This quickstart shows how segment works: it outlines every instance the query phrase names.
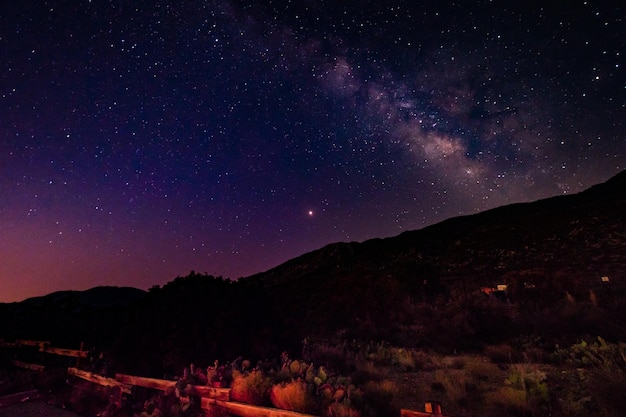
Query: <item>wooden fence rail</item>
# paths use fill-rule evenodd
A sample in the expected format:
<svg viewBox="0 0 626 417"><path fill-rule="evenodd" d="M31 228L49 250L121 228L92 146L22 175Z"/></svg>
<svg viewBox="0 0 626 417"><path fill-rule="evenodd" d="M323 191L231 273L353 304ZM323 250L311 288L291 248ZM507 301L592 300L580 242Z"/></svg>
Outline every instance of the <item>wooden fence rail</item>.
<svg viewBox="0 0 626 417"><path fill-rule="evenodd" d="M33 346L38 347L42 350L42 347L50 344L50 342L46 341L42 341L22 340L16 340L14 345L21 346Z"/></svg>
<svg viewBox="0 0 626 417"><path fill-rule="evenodd" d="M82 370L75 368L68 368L68 374L75 376L88 381L102 386L111 387L118 387L125 393L130 394L132 386L128 384L124 383L112 378L108 378L94 373Z"/></svg>
<svg viewBox="0 0 626 417"><path fill-rule="evenodd" d="M243 417L317 417L310 415L292 411L252 405L230 400L230 388L218 388L209 386L191 385L191 394L200 397L202 410L209 411L219 409L226 412ZM131 394L133 386L141 387L163 391L175 388L177 381L152 378L122 374L116 374L114 378L108 378L95 373L82 370L77 367L72 367L67 369L68 374L102 386L111 387L119 387L124 393ZM38 347L41 352L62 356L75 357L79 360L88 357L88 352L82 349L82 344L79 350L57 348L50 346L50 342L44 341L18 340L14 342L6 342L0 339L0 347L14 348L24 346ZM401 409L401 417L447 417L442 414L440 404L435 402L425 404L425 412ZM46 366L14 360L12 365L38 371L44 371Z"/></svg>
<svg viewBox="0 0 626 417"><path fill-rule="evenodd" d="M46 346L41 351L52 354L63 356L73 357L80 358L87 358L88 354L88 351L79 350L65 349Z"/></svg>
<svg viewBox="0 0 626 417"><path fill-rule="evenodd" d="M2 340L0 340L0 347L13 348L15 348L23 346L32 346L41 348L41 346L49 345L51 343L47 341L18 340L17 340L13 342L9 342Z"/></svg>
<svg viewBox="0 0 626 417"><path fill-rule="evenodd" d="M201 408L207 411L219 408L233 414L243 417L318 417L315 416L291 411L257 406L236 402L230 400L230 388L220 388L205 386L193 385L191 388L192 394L201 397ZM119 386L127 392L130 392L132 386L148 388L163 391L172 388L176 386L177 381L152 378L122 374L116 374L114 379L102 377L102 376L74 368L69 368L67 373L100 385L109 386Z"/></svg>
<svg viewBox="0 0 626 417"><path fill-rule="evenodd" d="M411 410L403 409L401 411L401 417L448 417L450 416L445 416L440 413L423 412Z"/></svg>
<svg viewBox="0 0 626 417"><path fill-rule="evenodd" d="M120 382L124 383L128 385L136 386L154 389L164 391L170 388L175 387L177 381L168 380L164 380L152 378L136 376L121 374L116 374L115 379Z"/></svg>
<svg viewBox="0 0 626 417"><path fill-rule="evenodd" d="M232 401L224 401L207 398L201 398L201 407L203 410L210 411L219 408L229 413L244 417L317 417L310 415L292 411L251 405Z"/></svg>
<svg viewBox="0 0 626 417"><path fill-rule="evenodd" d="M12 360L11 362L13 366L38 372L42 372L45 370L45 366L37 364L30 363L18 360Z"/></svg>
<svg viewBox="0 0 626 417"><path fill-rule="evenodd" d="M116 374L115 379L120 382L130 385L137 386L165 391L169 388L175 387L177 381L166 380L121 374ZM197 385L191 385L191 394L194 395L205 398L216 399L224 401L228 401L230 398L230 388L218 388L209 386Z"/></svg>
<svg viewBox="0 0 626 417"><path fill-rule="evenodd" d="M193 385L191 388L192 394L201 397L201 409L208 411L219 409L228 413L243 417L318 417L311 415L287 410L258 406L237 402L230 399L230 388L218 388L207 386ZM68 373L94 383L106 386L119 386L126 392L130 392L133 385L141 387L164 391L175 387L177 381L152 378L122 374L116 374L115 379L103 377L99 375L73 368L69 368ZM405 409L401 410L401 417L446 417L441 412L441 406L435 402L430 402L425 405L426 412L422 412Z"/></svg>
<svg viewBox="0 0 626 417"><path fill-rule="evenodd" d="M25 346L30 347L37 347L40 352L43 352L56 355L80 358L86 358L88 355L88 351L82 350L82 346L79 350L54 347L50 346L51 343L47 341L18 340L14 342L6 342L0 339L0 347L13 348L17 348Z"/></svg>

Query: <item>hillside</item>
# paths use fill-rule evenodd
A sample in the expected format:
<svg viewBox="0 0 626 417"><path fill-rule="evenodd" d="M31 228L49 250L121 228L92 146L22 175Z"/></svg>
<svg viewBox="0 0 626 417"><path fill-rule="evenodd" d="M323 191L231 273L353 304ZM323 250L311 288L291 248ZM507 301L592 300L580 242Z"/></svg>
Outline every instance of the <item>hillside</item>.
<svg viewBox="0 0 626 417"><path fill-rule="evenodd" d="M3 325L0 329L0 339L30 338L52 341L62 346L77 347L82 341L88 341L90 345L108 346L112 336L116 334L117 323L124 320L128 314L146 295L146 291L128 287L98 287L83 291L60 291L43 296L30 298L18 303L0 304L0 321Z"/></svg>
<svg viewBox="0 0 626 417"><path fill-rule="evenodd" d="M445 282L466 281L470 286L500 282L507 273L515 272L522 274L534 271L566 272L597 279L599 275L613 275L618 281L626 278L623 273L626 257L626 172L622 172L608 181L574 195L559 196L535 202L509 205L472 215L453 218L417 231L408 231L395 237L369 240L362 243L336 243L291 260L271 270L243 279L271 286L302 280L318 279L329 274L353 273L402 275L425 269L437 271Z"/></svg>
<svg viewBox="0 0 626 417"><path fill-rule="evenodd" d="M402 346L442 350L476 349L486 344L504 342L523 334L541 338L545 344L574 342L582 335L601 336L613 341L626 340L624 297L626 254L626 171L611 179L576 195L560 196L529 203L505 206L474 215L454 218L419 230L384 239L375 239L359 243L335 243L291 260L271 270L235 282L195 273L146 292L133 289L100 288L82 292L63 292L10 304L0 304L0 338L48 339L60 346L78 346L79 342L113 350L118 366L146 373L179 369L190 356L206 364L217 358L231 359L233 354L257 358L277 357L283 350L302 353L304 340L380 340ZM480 291L502 284L509 285L498 303ZM580 300L573 309L566 300Z"/></svg>

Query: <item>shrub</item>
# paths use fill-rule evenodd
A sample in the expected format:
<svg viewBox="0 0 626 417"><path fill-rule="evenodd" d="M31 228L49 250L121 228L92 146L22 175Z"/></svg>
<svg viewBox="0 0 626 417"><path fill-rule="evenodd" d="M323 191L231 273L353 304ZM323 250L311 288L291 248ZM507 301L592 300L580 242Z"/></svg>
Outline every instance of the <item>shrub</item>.
<svg viewBox="0 0 626 417"><path fill-rule="evenodd" d="M434 372L435 382L430 386L434 389L436 388L445 393L448 398L455 403L462 406L466 404L468 399L468 389L471 389L472 383L466 372L464 370L452 369L441 369Z"/></svg>
<svg viewBox="0 0 626 417"><path fill-rule="evenodd" d="M343 402L332 402L328 407L326 412L326 416L331 417L361 417L361 413L349 405Z"/></svg>
<svg viewBox="0 0 626 417"><path fill-rule="evenodd" d="M526 397L523 391L509 387L502 387L493 392L487 393L485 400L488 403L493 404L498 408L506 410L507 414L518 415L523 415L526 409Z"/></svg>
<svg viewBox="0 0 626 417"><path fill-rule="evenodd" d="M377 366L371 361L360 361L356 363L356 370L353 374L352 377L355 383L358 384L364 383L367 381L380 381L384 378L385 374L382 369Z"/></svg>
<svg viewBox="0 0 626 417"><path fill-rule="evenodd" d="M303 359L309 362L324 364L333 369L344 372L353 370L357 352L360 348L356 341L349 343L345 341L336 341L334 344L327 341L317 341L306 338L303 343L304 345Z"/></svg>
<svg viewBox="0 0 626 417"><path fill-rule="evenodd" d="M413 354L410 350L402 349L396 349L395 354L395 360L397 364L402 370L407 371L411 371L416 369L416 363Z"/></svg>
<svg viewBox="0 0 626 417"><path fill-rule="evenodd" d="M514 352L513 348L508 344L504 344L492 345L486 346L483 350L484 355L488 357L493 363L504 364L513 362L517 362L515 357L517 356Z"/></svg>
<svg viewBox="0 0 626 417"><path fill-rule="evenodd" d="M465 368L468 374L471 376L472 380L482 382L489 382L496 383L502 380L502 372L498 366L493 363L486 361L479 357L470 359L466 363Z"/></svg>
<svg viewBox="0 0 626 417"><path fill-rule="evenodd" d="M108 389L103 387L95 386L89 383L80 383L72 393L70 400L70 405L73 410L82 415L95 415L102 411L108 404L109 400Z"/></svg>
<svg viewBox="0 0 626 417"><path fill-rule="evenodd" d="M626 391L626 373L620 369L603 369L598 374L591 378L591 382L595 388L594 394L596 394L601 405L600 408L605 416L619 416L623 414L626 409L626 398L624 394Z"/></svg>
<svg viewBox="0 0 626 417"><path fill-rule="evenodd" d="M371 416L390 416L399 414L399 410L394 409L393 405L393 401L398 392L398 388L392 381L386 380L374 381L366 383L363 389L363 394L360 400L359 409L364 411L365 414Z"/></svg>
<svg viewBox="0 0 626 417"><path fill-rule="evenodd" d="M505 386L500 388L494 392L488 393L485 398L486 402L493 405L504 408L509 415L539 415L548 406L549 402L548 388L546 383L547 377L546 373L536 367L525 364L515 364L511 368L508 376L505 381Z"/></svg>
<svg viewBox="0 0 626 417"><path fill-rule="evenodd" d="M433 364L436 369L463 369L465 365L465 360L463 357L449 356L440 356L442 357L437 356L432 358Z"/></svg>
<svg viewBox="0 0 626 417"><path fill-rule="evenodd" d="M423 351L419 350L419 351L412 351L413 362L415 363L415 369L427 371L434 370L435 367L433 363L432 356Z"/></svg>
<svg viewBox="0 0 626 417"><path fill-rule="evenodd" d="M272 383L270 379L262 374L262 372L258 370L254 370L247 374L244 374L237 371L233 372L233 379L231 387L231 398L234 400L254 405L268 405L270 401L269 394L272 387Z"/></svg>
<svg viewBox="0 0 626 417"><path fill-rule="evenodd" d="M583 367L598 368L612 370L617 369L626 370L626 347L618 344L607 343L603 338L598 337L597 342L589 343L583 341L568 348L558 349L555 353L556 359L573 365L579 367Z"/></svg>
<svg viewBox="0 0 626 417"><path fill-rule="evenodd" d="M272 386L270 393L270 398L271 402L276 408L305 413L314 413L314 402L307 390L307 384L300 380L295 380L293 381Z"/></svg>

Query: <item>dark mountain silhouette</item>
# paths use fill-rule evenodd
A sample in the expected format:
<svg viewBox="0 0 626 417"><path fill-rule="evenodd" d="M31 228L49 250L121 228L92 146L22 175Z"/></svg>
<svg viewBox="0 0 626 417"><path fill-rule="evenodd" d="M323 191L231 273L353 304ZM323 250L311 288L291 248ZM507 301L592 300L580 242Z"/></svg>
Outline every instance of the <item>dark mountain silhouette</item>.
<svg viewBox="0 0 626 417"><path fill-rule="evenodd" d="M131 287L100 286L83 291L58 291L44 296L29 298L20 303L25 308L47 305L74 305L78 308L95 308L118 307L125 307L132 305L145 296L146 291Z"/></svg>
<svg viewBox="0 0 626 417"><path fill-rule="evenodd" d="M554 197L529 203L512 204L472 215L452 218L420 230L406 232L391 238L370 240L360 243L335 243L293 259L273 269L244 279L250 281L258 281L271 286L345 273L384 274L410 274L424 269L437 272L444 281L464 280L468 281L501 281L504 273L537 269L558 271L574 269L576 274L616 274L624 280L622 272L626 257L626 170L608 181L577 194Z"/></svg>
<svg viewBox="0 0 626 417"><path fill-rule="evenodd" d="M0 304L0 321L3 325L0 329L0 338L11 339L32 339L49 341L64 347L78 347L82 341L89 341L91 345L107 346L117 324L125 319L129 311L137 305L146 296L147 292L139 289L128 287L97 287L83 291L60 291L43 296L30 298L18 303Z"/></svg>
<svg viewBox="0 0 626 417"><path fill-rule="evenodd" d="M205 366L217 358L229 360L240 354L253 359L277 357L283 349L298 355L314 340L382 340L402 346L446 350L479 348L483 344L503 343L524 334L537 336L546 343L574 343L581 334L599 335L610 340L626 340L626 309L624 304L626 253L626 170L606 182L577 194L500 207L473 215L453 218L420 230L406 232L394 237L361 242L335 243L293 259L273 269L234 282L193 272L147 292L125 288L98 288L82 292L67 291L0 306L0 338L24 338L48 340L59 346L78 346L79 342L111 350L111 367L144 375L174 373L192 361ZM485 295L481 288L508 285L506 293L501 299Z"/></svg>

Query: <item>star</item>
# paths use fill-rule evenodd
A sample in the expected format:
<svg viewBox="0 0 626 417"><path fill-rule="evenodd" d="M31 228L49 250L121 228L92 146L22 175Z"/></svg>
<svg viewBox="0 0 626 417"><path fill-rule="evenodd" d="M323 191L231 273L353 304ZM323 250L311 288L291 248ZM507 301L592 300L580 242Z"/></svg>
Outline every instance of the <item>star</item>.
<svg viewBox="0 0 626 417"><path fill-rule="evenodd" d="M233 279L261 272L330 243L388 237L457 216L508 204L580 191L614 176L626 167L626 132L624 81L626 30L619 13L600 2L579 2L561 10L497 0L465 6L436 1L341 2L326 0L314 2L180 2L175 7L162 0L144 6L129 2L71 2L64 8L50 8L46 1L24 0L3 7L0 31L0 196L12 196L0 200L0 303L59 290L84 289L99 285L128 285L146 289L196 270Z"/></svg>

